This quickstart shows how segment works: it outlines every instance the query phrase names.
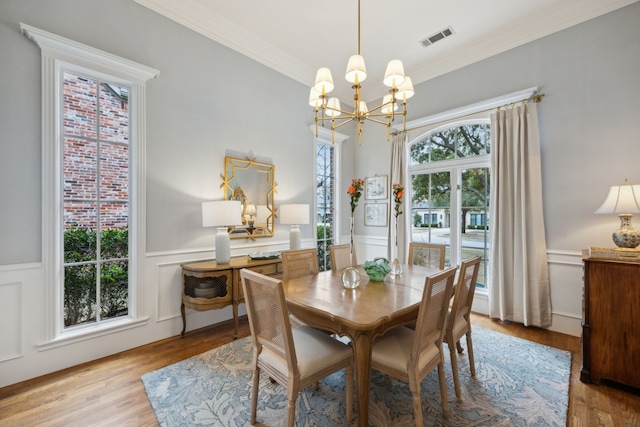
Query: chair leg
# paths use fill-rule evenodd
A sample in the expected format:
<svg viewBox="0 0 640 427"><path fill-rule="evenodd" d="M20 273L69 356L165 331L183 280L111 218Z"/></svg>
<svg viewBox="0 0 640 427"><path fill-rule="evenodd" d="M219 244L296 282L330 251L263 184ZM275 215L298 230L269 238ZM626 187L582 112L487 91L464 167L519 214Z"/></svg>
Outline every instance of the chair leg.
<svg viewBox="0 0 640 427"><path fill-rule="evenodd" d="M459 401L463 400L461 398L460 384L458 366L457 362L457 358L455 349L453 345L448 345L450 353L450 358L452 371L453 375L455 392L457 400Z"/></svg>
<svg viewBox="0 0 640 427"><path fill-rule="evenodd" d="M421 399L419 385L418 386L418 390L413 390L412 395L414 410L414 415L415 419L416 427L423 427L423 418L421 404Z"/></svg>
<svg viewBox="0 0 640 427"><path fill-rule="evenodd" d="M468 351L470 368L471 374L474 379L476 375L476 374L474 357L472 339L471 334L471 330L469 330L466 335L466 339Z"/></svg>
<svg viewBox="0 0 640 427"><path fill-rule="evenodd" d="M253 425L256 421L257 403L259 382L260 370L257 366L254 370L253 375L252 389L251 402L250 423Z"/></svg>
<svg viewBox="0 0 640 427"><path fill-rule="evenodd" d="M446 384L443 359L441 358L440 362L438 365L438 372L439 380L441 395L441 402L443 410L443 414L446 418L448 416L449 410ZM442 357L442 351L441 354Z"/></svg>
<svg viewBox="0 0 640 427"><path fill-rule="evenodd" d="M456 346L458 353L462 354L464 350L461 344L460 345L460 341L459 339L456 343Z"/></svg>
<svg viewBox="0 0 640 427"><path fill-rule="evenodd" d="M290 398L288 401L288 413L287 426L290 427L294 427L295 423L295 411L296 399Z"/></svg>

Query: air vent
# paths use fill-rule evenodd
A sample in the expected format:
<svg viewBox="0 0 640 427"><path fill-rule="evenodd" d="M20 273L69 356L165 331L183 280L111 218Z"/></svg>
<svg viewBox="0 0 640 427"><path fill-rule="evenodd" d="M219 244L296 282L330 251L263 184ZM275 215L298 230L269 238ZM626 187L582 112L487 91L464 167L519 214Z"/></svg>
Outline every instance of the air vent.
<svg viewBox="0 0 640 427"><path fill-rule="evenodd" d="M451 27L447 27L447 28L428 37L420 42L423 47L427 47L450 36L454 34L454 32L452 28Z"/></svg>

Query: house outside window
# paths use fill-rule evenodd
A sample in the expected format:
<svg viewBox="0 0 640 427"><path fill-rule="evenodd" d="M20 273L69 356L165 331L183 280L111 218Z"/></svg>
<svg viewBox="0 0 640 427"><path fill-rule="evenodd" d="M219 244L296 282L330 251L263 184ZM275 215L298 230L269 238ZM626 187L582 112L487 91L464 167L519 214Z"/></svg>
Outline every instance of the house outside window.
<svg viewBox="0 0 640 427"><path fill-rule="evenodd" d="M486 288L488 271L487 267L490 254L488 230L485 226L489 207L490 159L490 126L487 120L480 119L475 121L464 121L448 124L430 131L411 142L409 149L409 168L411 196L411 241L418 242L444 244L446 248L446 264L452 266L459 265L462 260L481 255L482 260L476 287Z"/></svg>
<svg viewBox="0 0 640 427"><path fill-rule="evenodd" d="M128 95L129 89L72 73L63 71L62 85L63 89L63 167L64 271L63 312L65 328L88 323L98 323L108 319L128 315L129 297L128 259L129 191L129 124Z"/></svg>

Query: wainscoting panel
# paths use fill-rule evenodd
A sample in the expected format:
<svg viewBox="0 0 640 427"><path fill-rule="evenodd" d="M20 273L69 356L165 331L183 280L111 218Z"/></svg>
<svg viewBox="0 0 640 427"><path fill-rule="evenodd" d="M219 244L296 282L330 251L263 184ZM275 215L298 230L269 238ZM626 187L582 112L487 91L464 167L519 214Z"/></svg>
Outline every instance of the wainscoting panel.
<svg viewBox="0 0 640 427"><path fill-rule="evenodd" d="M22 355L22 288L23 284L19 282L0 282L0 323L2 326L2 339L0 339L0 362L23 356Z"/></svg>

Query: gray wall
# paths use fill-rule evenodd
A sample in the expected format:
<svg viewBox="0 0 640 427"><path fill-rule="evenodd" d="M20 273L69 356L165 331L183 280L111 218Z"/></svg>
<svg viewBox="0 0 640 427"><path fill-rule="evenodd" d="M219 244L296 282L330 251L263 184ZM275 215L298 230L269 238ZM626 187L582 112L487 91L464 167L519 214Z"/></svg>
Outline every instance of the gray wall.
<svg viewBox="0 0 640 427"><path fill-rule="evenodd" d="M575 251L592 246L612 247L611 233L619 226L618 217L611 215L592 215L606 197L610 186L622 184L627 177L634 185L640 182L640 80L640 5L636 3L621 9L416 86L416 94L408 103L408 120L413 120L535 86L546 95L538 106L542 162L543 196L547 243L549 250ZM389 151L384 132L371 125L366 129L363 143L356 158L356 176L371 176L375 173L382 174L389 169ZM635 220L636 228L640 229L640 214ZM374 233L382 235L383 231L368 227Z"/></svg>
<svg viewBox="0 0 640 427"><path fill-rule="evenodd" d="M161 75L147 85L147 252L168 251L213 246L213 231L201 228L200 201L222 198L220 174L224 168L224 157L227 150L252 155L275 164L278 187L276 202L312 202L313 180L309 166L314 158L313 137L308 128L313 119L311 108L304 108L309 91L306 87L278 73L169 20L129 0L100 1L96 0L66 0L42 1L0 1L0 105L0 224L0 265L41 261L40 49L20 33L19 22L24 23L157 69ZM303 238L312 239L311 226L302 226ZM288 238L288 228L279 226L282 238ZM243 246L244 240L233 240L234 246ZM291 161L293 154L298 161Z"/></svg>

